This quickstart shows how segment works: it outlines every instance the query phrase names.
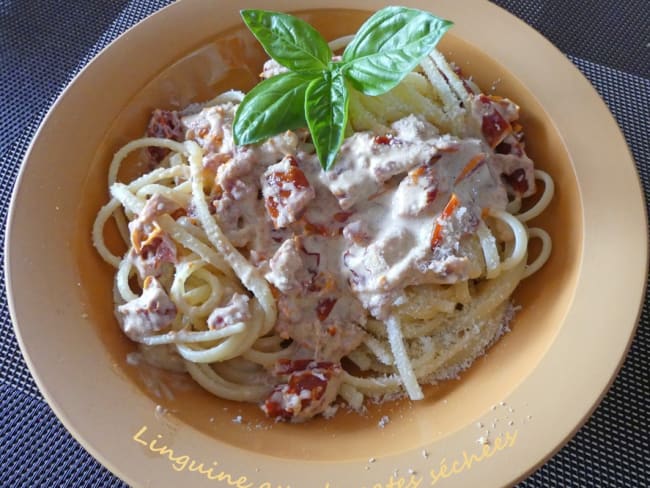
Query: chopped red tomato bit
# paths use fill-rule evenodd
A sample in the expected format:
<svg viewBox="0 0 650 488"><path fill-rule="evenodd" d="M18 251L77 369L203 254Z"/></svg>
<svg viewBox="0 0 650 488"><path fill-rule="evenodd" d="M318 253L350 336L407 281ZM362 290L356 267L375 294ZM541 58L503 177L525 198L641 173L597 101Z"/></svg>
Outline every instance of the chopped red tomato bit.
<svg viewBox="0 0 650 488"><path fill-rule="evenodd" d="M430 204L435 201L436 198L438 194L438 190L436 186L435 188L427 191L426 196L426 201L427 205Z"/></svg>
<svg viewBox="0 0 650 488"><path fill-rule="evenodd" d="M452 194L447 204L438 218L432 234L431 241L431 248L435 248L441 242L442 238L442 225L443 221L449 218L453 213L460 203L458 199L455 194Z"/></svg>
<svg viewBox="0 0 650 488"><path fill-rule="evenodd" d="M163 138L178 141L182 141L184 137L184 131L179 117L177 112L158 109L154 109L145 134L149 137ZM170 151L168 149L155 146L150 146L148 150L150 157L156 164L164 159Z"/></svg>
<svg viewBox="0 0 650 488"><path fill-rule="evenodd" d="M515 192L519 194L523 194L527 192L529 188L525 170L523 168L519 168L507 175L503 175L506 181L512 188Z"/></svg>
<svg viewBox="0 0 650 488"><path fill-rule="evenodd" d="M486 156L483 152L473 157L463 168L455 180L455 184L457 184L463 179L469 175L479 166L486 161Z"/></svg>
<svg viewBox="0 0 650 488"><path fill-rule="evenodd" d="M482 132L486 141L493 149L501 143L507 136L513 132L512 126L500 113L496 106L500 104L503 99L499 97L482 95L479 100L483 103L485 113L482 118Z"/></svg>
<svg viewBox="0 0 650 488"><path fill-rule="evenodd" d="M276 374L282 375L289 374L286 384L277 385L264 402L262 408L268 416L277 420L300 420L300 415L302 411L317 404L323 400L329 384L332 379L341 372L340 365L329 362L319 362L309 359L301 360L280 360L276 366ZM327 405L323 404L321 408Z"/></svg>
<svg viewBox="0 0 650 488"><path fill-rule="evenodd" d="M319 235L325 237L330 236L330 231L325 225L321 224L315 224L308 221L304 219L304 230L306 235Z"/></svg>
<svg viewBox="0 0 650 488"><path fill-rule="evenodd" d="M333 298L324 298L319 301L316 308L316 312L318 317L321 322L327 319L333 308L336 303L337 299Z"/></svg>
<svg viewBox="0 0 650 488"><path fill-rule="evenodd" d="M386 134L384 135L380 135L375 137L374 140L375 143L381 145L390 145L393 141L393 136L390 134Z"/></svg>
<svg viewBox="0 0 650 488"><path fill-rule="evenodd" d="M441 215L441 217L446 219L446 218L450 217L459 204L460 203L456 195L452 194L450 198Z"/></svg>
<svg viewBox="0 0 650 488"><path fill-rule="evenodd" d="M348 212L342 211L343 212L339 212L335 213L333 217L335 221L341 223L345 223L352 214L352 212Z"/></svg>
<svg viewBox="0 0 650 488"><path fill-rule="evenodd" d="M279 401L274 398L276 391L275 389L272 394L266 399L262 408L268 417L278 420L289 420L293 417L293 413L283 408Z"/></svg>
<svg viewBox="0 0 650 488"><path fill-rule="evenodd" d="M505 139L506 136L510 134L512 130L510 125L497 110L493 110L488 115L484 115L482 121L482 132L486 140L490 147L494 148Z"/></svg>
<svg viewBox="0 0 650 488"><path fill-rule="evenodd" d="M425 174L427 168L423 165L422 165L409 172L409 175L414 184L418 184L419 178Z"/></svg>
<svg viewBox="0 0 650 488"><path fill-rule="evenodd" d="M299 194L311 191L309 182L303 172L298 166L297 162L293 156L286 156L289 161L289 166L288 170L281 170L268 172L265 176L266 190L265 206L270 217L272 218L275 228L280 228L287 224L286 218L281 218L281 209L285 209L289 208L290 204L289 200L293 193ZM299 212L302 208L298 208L294 210ZM301 207L306 204L306 201L299 206Z"/></svg>

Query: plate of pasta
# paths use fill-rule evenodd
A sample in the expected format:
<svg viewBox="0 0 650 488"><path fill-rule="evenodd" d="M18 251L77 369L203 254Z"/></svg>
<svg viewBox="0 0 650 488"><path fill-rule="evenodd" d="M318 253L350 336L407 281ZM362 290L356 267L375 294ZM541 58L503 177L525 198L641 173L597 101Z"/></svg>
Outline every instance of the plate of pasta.
<svg viewBox="0 0 650 488"><path fill-rule="evenodd" d="M623 254L647 259L644 207L634 166L615 122L590 85L560 53L531 29L486 1L407 2L399 7L368 1L349 9L341 2L305 2L297 12L289 2L277 2L272 11L256 1L208 3L186 0L163 9L115 41L76 78L50 112L29 150L14 194L7 238L8 295L19 343L41 391L64 424L96 458L131 485L325 486L512 485L541 464L586 420L616 374L636 327L646 268L615 258Z"/></svg>

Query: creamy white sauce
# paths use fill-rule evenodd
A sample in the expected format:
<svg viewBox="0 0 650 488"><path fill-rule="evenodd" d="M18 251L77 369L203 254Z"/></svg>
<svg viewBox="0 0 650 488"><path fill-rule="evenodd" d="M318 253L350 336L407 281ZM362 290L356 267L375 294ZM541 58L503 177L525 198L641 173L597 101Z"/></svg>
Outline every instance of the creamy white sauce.
<svg viewBox="0 0 650 488"><path fill-rule="evenodd" d="M117 307L116 314L123 331L130 338L135 341L149 335L166 329L175 318L177 311L175 304L173 303L160 283L154 278L149 277L144 283L142 295L137 298Z"/></svg>
<svg viewBox="0 0 650 488"><path fill-rule="evenodd" d="M481 120L473 120L464 139L440 135L434 126L414 115L395 122L391 134L356 133L344 141L334 169L323 172L304 131L283 133L259 145L235 148L232 142L232 121L236 105L225 104L182 118L188 137L197 139L205 151L204 170L214 173L215 189L210 203L221 226L234 245L243 249L276 289L279 313L276 329L281 335L299 342L306 357L335 362L358 346L365 336L362 327L370 314L385 319L392 305L402 300L406 286L425 283L450 283L480 276L482 267L467 237L475 233L484 208L504 210L508 201L508 189L501 176L520 169L533 190L532 164L526 155L496 154L481 132ZM504 103L499 105L499 115L511 121L517 117L516 109ZM483 117L486 103L478 101L467 117Z"/></svg>

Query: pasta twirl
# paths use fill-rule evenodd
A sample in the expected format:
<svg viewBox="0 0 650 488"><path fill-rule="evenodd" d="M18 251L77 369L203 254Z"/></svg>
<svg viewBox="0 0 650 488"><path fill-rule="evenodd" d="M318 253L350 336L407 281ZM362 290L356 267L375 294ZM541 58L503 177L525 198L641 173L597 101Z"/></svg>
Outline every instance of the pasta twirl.
<svg viewBox="0 0 650 488"><path fill-rule="evenodd" d="M232 122L243 94L233 91L181 112L155 111L144 138L129 143L116 154L109 171L110 201L98 212L92 239L101 257L115 268L116 316L123 331L143 349L145 357L158 366L189 373L203 388L224 399L259 403L267 415L280 420L303 421L317 415L332 415L341 402L360 410L365 399L386 400L405 395L416 401L424 396L421 386L455 376L504 333L515 311L509 299L520 280L538 270L550 256L551 240L545 231L527 225L548 206L554 191L552 177L535 167L526 154L516 105L507 99L484 95L436 51L394 89L377 98L351 93L349 130L333 170L322 171L306 128L279 134L257 144L239 147L233 143ZM150 164L150 170L129 183L116 181L121 163L134 150ZM114 218L128 250L122 257L105 245L104 226ZM529 210L520 212L522 200L536 194L536 181L543 181L543 191ZM528 240L540 239L543 251L528 265Z"/></svg>

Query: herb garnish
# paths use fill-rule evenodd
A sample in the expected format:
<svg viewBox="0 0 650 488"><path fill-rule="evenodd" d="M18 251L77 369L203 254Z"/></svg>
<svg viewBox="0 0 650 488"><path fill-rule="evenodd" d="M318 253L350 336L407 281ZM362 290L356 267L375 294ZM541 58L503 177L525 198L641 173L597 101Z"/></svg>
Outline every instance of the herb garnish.
<svg viewBox="0 0 650 488"><path fill-rule="evenodd" d="M331 49L321 35L309 23L288 14L262 10L241 10L241 17L270 57L289 70L261 82L245 96L236 113L233 130L235 143L239 145L251 144L285 131L305 127L309 128L317 154L323 168L328 171L333 165L343 140L348 120L349 90L354 89L371 96L381 95L396 86L435 46L452 24L427 12L403 7L387 7L375 13L361 27L344 52L341 60L333 61Z"/></svg>

